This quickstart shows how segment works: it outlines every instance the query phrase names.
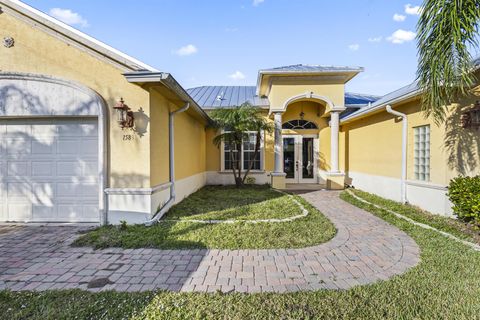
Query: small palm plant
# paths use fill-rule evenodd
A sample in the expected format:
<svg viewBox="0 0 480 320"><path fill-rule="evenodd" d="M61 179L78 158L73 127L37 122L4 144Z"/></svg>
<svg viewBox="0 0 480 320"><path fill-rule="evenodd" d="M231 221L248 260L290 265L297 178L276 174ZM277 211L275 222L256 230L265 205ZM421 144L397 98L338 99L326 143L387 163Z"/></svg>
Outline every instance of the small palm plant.
<svg viewBox="0 0 480 320"><path fill-rule="evenodd" d="M229 151L232 171L234 178L237 187L243 186L248 175L252 169L255 161L260 152L262 132L269 133L273 131L273 125L264 117L259 109L254 107L247 102L239 106L232 108L222 108L214 110L210 115L214 122L213 126L221 131L213 140L214 144L218 147L224 142L225 149ZM255 132L256 136L255 147L253 157L249 159L242 177L242 169L241 156L242 144L249 139L249 133Z"/></svg>

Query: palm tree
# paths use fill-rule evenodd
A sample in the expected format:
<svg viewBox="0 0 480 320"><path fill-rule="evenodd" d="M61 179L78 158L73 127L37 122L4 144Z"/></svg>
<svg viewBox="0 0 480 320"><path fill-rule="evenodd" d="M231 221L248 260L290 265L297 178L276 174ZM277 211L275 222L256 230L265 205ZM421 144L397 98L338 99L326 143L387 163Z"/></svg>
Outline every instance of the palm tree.
<svg viewBox="0 0 480 320"><path fill-rule="evenodd" d="M272 132L273 128L272 124L262 115L260 110L247 103L245 103L240 106L232 108L222 108L214 110L210 115L214 122L213 126L222 131L214 138L213 142L219 147L223 141L227 150L229 150L230 158L232 165L232 170L237 187L244 185L246 179L253 167L254 161L259 155L261 144L261 136L262 132ZM243 142L248 140L251 132L256 132L256 139L254 153L253 157L249 159L247 167L242 178L241 151Z"/></svg>
<svg viewBox="0 0 480 320"><path fill-rule="evenodd" d="M472 64L471 49L478 49L478 31L480 19L480 0L425 0L422 6L422 12L417 27L417 41L419 60L417 75L418 84L422 92L422 108L427 116L432 116L437 123L444 122L446 114L446 107L463 95L467 94L476 80L472 70Z"/></svg>

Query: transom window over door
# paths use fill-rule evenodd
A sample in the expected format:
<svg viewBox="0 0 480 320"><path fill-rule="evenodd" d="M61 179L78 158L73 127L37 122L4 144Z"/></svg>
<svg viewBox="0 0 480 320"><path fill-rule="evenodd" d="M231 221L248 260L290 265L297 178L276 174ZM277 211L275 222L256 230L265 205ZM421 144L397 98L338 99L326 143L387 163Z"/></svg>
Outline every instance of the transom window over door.
<svg viewBox="0 0 480 320"><path fill-rule="evenodd" d="M287 122L283 123L282 128L283 129L299 130L306 129L318 129L317 125L315 123L305 120L300 120L302 119L298 120L291 120Z"/></svg>
<svg viewBox="0 0 480 320"><path fill-rule="evenodd" d="M416 180L425 181L430 181L430 125L414 127L414 175Z"/></svg>
<svg viewBox="0 0 480 320"><path fill-rule="evenodd" d="M256 132L248 132L248 139L245 139L240 147L241 150L234 150L230 154L230 148L228 144L223 143L223 160L224 170L232 170L233 166L236 165L236 161L240 155L240 162L242 166L242 170L247 170L251 159L253 159L253 163L252 170L261 170L262 168L261 158L262 153L263 145L260 146L260 149L256 157L254 158L256 139Z"/></svg>

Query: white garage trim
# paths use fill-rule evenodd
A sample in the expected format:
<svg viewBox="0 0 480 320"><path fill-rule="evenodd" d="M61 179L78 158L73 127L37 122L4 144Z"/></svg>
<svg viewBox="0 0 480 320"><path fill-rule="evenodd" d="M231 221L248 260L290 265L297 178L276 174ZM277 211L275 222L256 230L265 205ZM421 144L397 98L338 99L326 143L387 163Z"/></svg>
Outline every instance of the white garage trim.
<svg viewBox="0 0 480 320"><path fill-rule="evenodd" d="M98 121L98 148L99 222L104 225L107 220L106 214L107 210L107 204L105 190L107 183L108 168L107 163L107 107L103 98L91 89L77 83L48 76L31 74L0 72L0 119L45 118L86 117L96 117Z"/></svg>

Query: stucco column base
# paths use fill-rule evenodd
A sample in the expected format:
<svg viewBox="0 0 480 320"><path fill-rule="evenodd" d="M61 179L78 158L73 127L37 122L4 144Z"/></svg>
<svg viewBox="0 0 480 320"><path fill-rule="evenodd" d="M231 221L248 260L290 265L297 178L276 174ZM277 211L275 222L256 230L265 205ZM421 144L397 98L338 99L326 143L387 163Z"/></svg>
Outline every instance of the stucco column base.
<svg viewBox="0 0 480 320"><path fill-rule="evenodd" d="M272 188L277 189L285 189L286 187L285 176L286 178L286 173L272 173L271 176L271 184Z"/></svg>
<svg viewBox="0 0 480 320"><path fill-rule="evenodd" d="M331 172L327 174L327 189L330 190L343 190L345 185L345 174L340 172L337 173Z"/></svg>

